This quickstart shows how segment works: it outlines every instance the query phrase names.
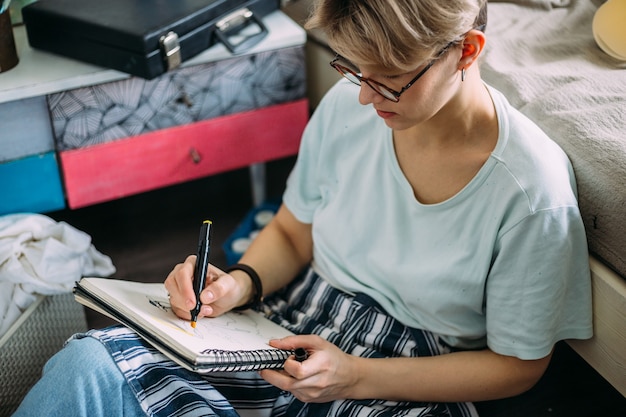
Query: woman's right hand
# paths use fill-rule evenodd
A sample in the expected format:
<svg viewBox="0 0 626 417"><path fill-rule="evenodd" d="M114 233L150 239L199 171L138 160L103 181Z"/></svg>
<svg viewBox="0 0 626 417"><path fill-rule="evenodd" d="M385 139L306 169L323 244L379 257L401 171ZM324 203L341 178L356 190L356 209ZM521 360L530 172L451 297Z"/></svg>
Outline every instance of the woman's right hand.
<svg viewBox="0 0 626 417"><path fill-rule="evenodd" d="M216 317L248 301L251 295L252 287L250 278L242 274L230 275L209 263L205 288L201 291L200 300L202 304L198 317ZM190 312L196 305L196 298L193 288L194 272L196 260L196 255L189 255L183 263L176 265L165 280L165 287L169 294L172 310L179 317L186 320L192 319Z"/></svg>

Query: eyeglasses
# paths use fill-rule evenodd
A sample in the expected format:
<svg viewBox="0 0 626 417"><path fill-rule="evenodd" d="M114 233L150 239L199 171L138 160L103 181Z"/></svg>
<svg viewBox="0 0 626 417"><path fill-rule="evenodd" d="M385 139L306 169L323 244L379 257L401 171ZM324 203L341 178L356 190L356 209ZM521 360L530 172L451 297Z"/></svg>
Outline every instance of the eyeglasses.
<svg viewBox="0 0 626 417"><path fill-rule="evenodd" d="M400 96L408 89L431 68L438 58L439 59L455 42L451 42L438 53L436 57L429 62L412 80L398 91L386 86L379 82L362 76L353 70L339 63L341 59L345 59L341 55L337 54L329 64L344 77L354 84L360 86L364 82L377 93L389 100L393 102L399 102Z"/></svg>

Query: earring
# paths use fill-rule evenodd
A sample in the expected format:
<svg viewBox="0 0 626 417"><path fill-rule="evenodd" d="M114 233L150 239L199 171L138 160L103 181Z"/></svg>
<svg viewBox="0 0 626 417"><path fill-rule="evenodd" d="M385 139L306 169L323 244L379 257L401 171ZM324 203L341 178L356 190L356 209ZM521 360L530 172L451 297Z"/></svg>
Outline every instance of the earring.
<svg viewBox="0 0 626 417"><path fill-rule="evenodd" d="M462 82L465 81L466 75L466 69L464 68L462 68L461 73L461 80Z"/></svg>

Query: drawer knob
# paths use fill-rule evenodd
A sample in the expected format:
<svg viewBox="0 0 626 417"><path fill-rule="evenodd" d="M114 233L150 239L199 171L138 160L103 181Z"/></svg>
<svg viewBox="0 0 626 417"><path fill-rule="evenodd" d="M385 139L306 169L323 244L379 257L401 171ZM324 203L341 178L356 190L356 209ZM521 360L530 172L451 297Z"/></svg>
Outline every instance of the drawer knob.
<svg viewBox="0 0 626 417"><path fill-rule="evenodd" d="M200 154L195 148L191 148L190 150L190 154L191 158L194 163L194 164L198 164L201 162L202 158Z"/></svg>

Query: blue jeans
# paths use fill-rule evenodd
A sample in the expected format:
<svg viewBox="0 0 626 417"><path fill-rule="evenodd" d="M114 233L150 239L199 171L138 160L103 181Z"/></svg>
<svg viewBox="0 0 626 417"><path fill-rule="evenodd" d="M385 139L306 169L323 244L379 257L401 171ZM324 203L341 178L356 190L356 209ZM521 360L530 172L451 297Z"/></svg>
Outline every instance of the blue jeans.
<svg viewBox="0 0 626 417"><path fill-rule="evenodd" d="M40 380L29 392L13 416L18 417L33 417L37 416L62 417L82 416L95 417L122 416L146 416L130 387L103 344L91 337L72 340L59 352L46 363Z"/></svg>

